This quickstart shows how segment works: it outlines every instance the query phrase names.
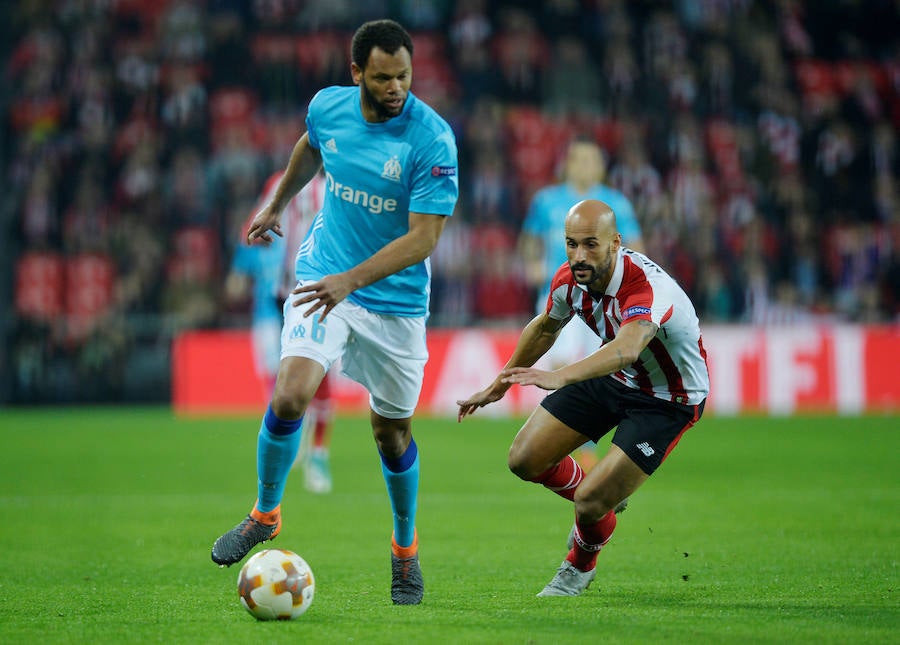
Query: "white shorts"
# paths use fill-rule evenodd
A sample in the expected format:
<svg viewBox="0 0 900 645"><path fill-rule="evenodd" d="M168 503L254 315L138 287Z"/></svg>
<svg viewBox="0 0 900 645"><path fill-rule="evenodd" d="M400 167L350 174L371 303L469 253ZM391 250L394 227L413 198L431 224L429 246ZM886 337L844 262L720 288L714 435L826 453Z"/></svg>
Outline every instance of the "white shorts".
<svg viewBox="0 0 900 645"><path fill-rule="evenodd" d="M393 419L402 419L411 417L416 407L423 383L424 369L428 356L425 334L425 317L403 317L378 314L345 300L339 303L328 315L323 324L318 313L306 318L302 315L308 305L293 307L289 298L284 307L284 324L281 337L281 357L305 357L317 361L327 371L340 358L342 373L366 388L370 395L370 406L378 415Z"/></svg>

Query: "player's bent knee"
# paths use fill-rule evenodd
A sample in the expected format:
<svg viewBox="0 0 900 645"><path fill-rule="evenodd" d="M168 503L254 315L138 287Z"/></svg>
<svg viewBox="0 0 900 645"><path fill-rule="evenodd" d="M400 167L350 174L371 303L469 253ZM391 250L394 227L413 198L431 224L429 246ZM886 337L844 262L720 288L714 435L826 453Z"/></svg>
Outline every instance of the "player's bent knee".
<svg viewBox="0 0 900 645"><path fill-rule="evenodd" d="M510 449L508 457L508 467L511 472L522 480L528 481L532 481L547 469L537 467L532 461L527 453L513 445Z"/></svg>
<svg viewBox="0 0 900 645"><path fill-rule="evenodd" d="M509 470L515 475L521 479L528 481L530 478L527 471L520 462L514 462L509 459L508 464Z"/></svg>
<svg viewBox="0 0 900 645"><path fill-rule="evenodd" d="M597 521L616 506L622 499L616 499L617 494L612 491L606 490L587 489L586 487L581 486L575 490L574 496L575 512L580 521Z"/></svg>
<svg viewBox="0 0 900 645"><path fill-rule="evenodd" d="M373 413L371 421L374 438L381 454L390 459L397 458L404 454L411 440L411 424L410 419L389 419Z"/></svg>
<svg viewBox="0 0 900 645"><path fill-rule="evenodd" d="M304 414L308 405L309 401L301 396L293 395L277 387L271 399L271 407L276 416L282 419L297 419Z"/></svg>
<svg viewBox="0 0 900 645"><path fill-rule="evenodd" d="M591 499L578 499L576 490L575 509L576 519L582 523L592 523L598 521L611 511L613 506L603 501Z"/></svg>

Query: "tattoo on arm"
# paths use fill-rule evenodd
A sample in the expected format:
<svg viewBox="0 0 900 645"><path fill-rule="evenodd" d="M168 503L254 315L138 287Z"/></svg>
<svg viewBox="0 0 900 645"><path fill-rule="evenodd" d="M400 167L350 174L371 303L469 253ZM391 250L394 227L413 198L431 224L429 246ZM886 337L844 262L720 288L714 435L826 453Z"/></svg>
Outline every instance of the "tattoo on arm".
<svg viewBox="0 0 900 645"><path fill-rule="evenodd" d="M656 324L651 321L645 320L636 321L639 326L641 333L641 351L643 350L656 334L659 328ZM622 363L622 368L626 367L628 363L627 360L620 357L620 363Z"/></svg>
<svg viewBox="0 0 900 645"><path fill-rule="evenodd" d="M659 327L651 321L645 320L638 320L638 325L642 328L644 340L647 342L655 336Z"/></svg>
<svg viewBox="0 0 900 645"><path fill-rule="evenodd" d="M647 320L637 320L638 327L634 328L629 325L630 334L635 331L639 332L640 337L639 341L640 347L632 347L632 345L637 339L631 338L626 342L629 346L629 356L632 350L637 350L633 357L627 356L623 354L623 348L617 344L608 346L609 352L615 352L615 368L611 371L616 371L627 367L633 363L638 358L640 353L657 333L658 327L655 323Z"/></svg>

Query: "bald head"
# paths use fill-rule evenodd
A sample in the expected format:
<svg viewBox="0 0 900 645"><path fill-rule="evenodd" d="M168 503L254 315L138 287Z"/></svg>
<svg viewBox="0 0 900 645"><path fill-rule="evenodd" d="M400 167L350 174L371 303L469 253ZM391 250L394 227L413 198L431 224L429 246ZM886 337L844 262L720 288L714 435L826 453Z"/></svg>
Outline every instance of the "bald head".
<svg viewBox="0 0 900 645"><path fill-rule="evenodd" d="M569 236L569 230L577 231L582 235L590 234L599 239L610 239L618 234L615 214L609 205L599 200L588 199L579 202L570 208L565 221L566 235Z"/></svg>
<svg viewBox="0 0 900 645"><path fill-rule="evenodd" d="M617 230L614 212L607 203L596 200L584 200L575 204L568 212L565 223L566 249L570 267L577 282L587 286L591 291L603 293L612 275L621 243L621 237Z"/></svg>

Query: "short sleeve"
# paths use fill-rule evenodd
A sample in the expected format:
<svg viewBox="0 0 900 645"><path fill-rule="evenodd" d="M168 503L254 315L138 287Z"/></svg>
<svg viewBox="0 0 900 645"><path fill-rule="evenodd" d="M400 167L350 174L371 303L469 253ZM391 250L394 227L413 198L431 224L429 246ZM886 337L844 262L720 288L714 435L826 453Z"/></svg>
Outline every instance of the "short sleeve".
<svg viewBox="0 0 900 645"><path fill-rule="evenodd" d="M417 165L411 186L409 210L413 212L434 214L447 216L452 215L458 198L458 158L456 142L452 132L448 129L423 149L423 153Z"/></svg>

